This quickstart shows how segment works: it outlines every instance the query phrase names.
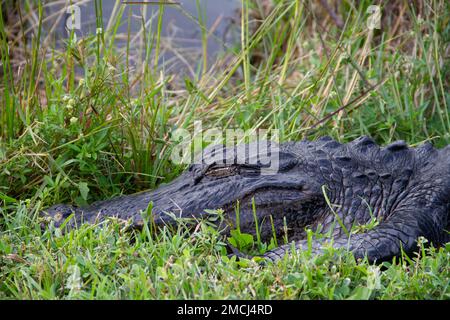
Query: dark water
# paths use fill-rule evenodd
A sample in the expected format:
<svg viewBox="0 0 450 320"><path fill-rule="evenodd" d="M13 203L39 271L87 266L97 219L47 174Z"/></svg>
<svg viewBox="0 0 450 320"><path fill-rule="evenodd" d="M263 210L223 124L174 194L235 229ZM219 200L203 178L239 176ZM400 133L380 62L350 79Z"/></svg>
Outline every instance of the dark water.
<svg viewBox="0 0 450 320"><path fill-rule="evenodd" d="M203 58L202 39L202 24L198 21L203 20L204 29L208 32L207 51L208 63L212 64L219 55L227 50L235 41L238 36L238 25L236 20L240 6L240 0L180 0L180 5L170 5L164 6L164 14L162 19L161 58L159 62L167 71L182 70L189 73L195 72L199 67ZM102 14L102 22L96 22L96 10L94 0L80 0L71 2L80 8L80 29L75 29L78 38L96 34L97 23L105 29L110 26L110 18L113 12L116 16L122 7L124 11L120 20L120 25L117 31L119 35L115 43L120 48L126 48L128 28L130 29L130 50L138 52L142 47L144 42L139 33L145 20L148 37L156 34L158 16L160 5L124 4L115 0L101 0ZM46 16L54 15L46 24L48 32L54 24L55 26L52 34L58 46L68 37L67 20L71 18L72 11L68 10L69 1L48 1L45 5ZM56 13L62 13L61 17Z"/></svg>

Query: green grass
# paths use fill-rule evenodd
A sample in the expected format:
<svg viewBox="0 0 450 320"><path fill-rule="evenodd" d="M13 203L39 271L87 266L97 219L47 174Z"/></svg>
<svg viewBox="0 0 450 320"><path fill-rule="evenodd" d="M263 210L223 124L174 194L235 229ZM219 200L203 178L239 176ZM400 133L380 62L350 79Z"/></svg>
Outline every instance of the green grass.
<svg viewBox="0 0 450 320"><path fill-rule="evenodd" d="M64 234L53 228L42 233L29 216L26 205L19 205L16 214L6 217L7 230L0 236L1 268L0 298L37 299L210 299L361 299L375 298L384 299L449 299L448 266L450 262L450 246L439 251L428 249L425 255L409 259L405 257L402 261L375 266L356 261L350 254L341 252L337 257L332 249L322 257L314 257L305 251L291 259L282 261L275 265L261 266L254 261L246 260L237 262L224 256L225 246L217 231L206 223L201 223L196 233L190 233L184 225L172 231L166 229L154 235L145 227L143 232L132 234L124 231L122 226L112 221L101 227L83 225L79 230Z"/></svg>
<svg viewBox="0 0 450 320"><path fill-rule="evenodd" d="M176 230L126 232L114 220L102 227L88 226L63 234L56 228L40 231L38 212L45 207L62 201L82 205L96 200L153 188L178 176L184 168L169 159L175 144L170 134L180 127L193 132L195 120L203 120L203 128L278 129L282 141L330 135L343 143L364 134L372 136L381 145L401 138L413 146L431 140L438 148L450 143L448 47L450 43L449 4L445 1L423 1L419 8L405 2L383 10L382 30L368 30L366 10L371 1L343 2L339 9L346 26L338 29L314 1L268 1L271 11L260 1L243 0L242 31L235 47L215 65L203 58L191 67L194 74L188 80L168 71L168 65L162 65L161 14L156 14L154 26L141 22L143 32L136 38L128 31L126 48L118 48L120 16L125 15L124 6L117 5L116 15L109 21L97 20L98 25L110 26L101 35L78 39L72 34L62 49L55 48L42 30L46 17L40 1L25 0L21 7L24 27L13 35L0 18L0 53L2 65L0 99L0 298L36 299L99 298L228 298L333 299L347 298L414 299L449 299L449 245L440 249L423 249L420 255L374 266L364 261L356 262L350 254L331 250L322 257L311 257L307 251L290 260L262 267L253 261L237 261L226 258L226 241L204 221L193 235L182 225ZM269 244L237 235L234 243L244 242L257 251ZM206 16L201 11L201 52L206 51L209 34L204 29ZM31 26L36 35L26 47L21 34ZM138 23L130 16L125 16L125 24ZM16 62L22 58L29 62L18 68ZM25 14L35 8L36 20ZM95 8L99 16L102 9L100 0Z"/></svg>

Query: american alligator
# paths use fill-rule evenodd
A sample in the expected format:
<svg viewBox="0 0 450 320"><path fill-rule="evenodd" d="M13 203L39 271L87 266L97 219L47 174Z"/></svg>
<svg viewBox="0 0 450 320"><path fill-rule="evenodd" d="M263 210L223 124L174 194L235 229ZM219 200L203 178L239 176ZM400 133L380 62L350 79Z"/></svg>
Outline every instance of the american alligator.
<svg viewBox="0 0 450 320"><path fill-rule="evenodd" d="M326 245L350 249L357 259L366 256L369 261L382 261L398 256L401 252L412 253L417 249L417 239L422 236L438 247L450 240L450 146L437 150L429 142L412 149L402 140L380 148L371 138L363 136L347 144L341 144L326 136L315 141L288 142L278 145L272 143L266 151L255 148L252 144L232 147L214 146L204 150L200 163L191 165L180 177L156 190L95 203L87 207L79 208L68 205L55 205L44 212L51 217L57 225L70 216L75 217L68 223L96 222L111 216L130 221L136 228L143 225L142 214L152 201L152 214L155 225L160 226L176 222L178 217L206 218L212 214L209 209L222 209L224 221L216 223L222 225L226 234L236 222L236 207L239 203L241 232L255 233L255 221L252 210L254 204L262 240L269 241L275 231L277 237L283 237L287 226L289 240L293 240L295 249L306 249L307 245L305 227L327 233L331 236L314 242L312 246L313 253L320 253ZM250 161L263 155L277 155L278 165L273 174L263 172L268 166L260 161ZM264 254L268 260L278 260L286 254L291 254L292 243L283 245ZM366 232L350 233L351 227L367 225L371 221L376 221L372 228L360 229ZM239 160L239 154L246 154L245 161Z"/></svg>

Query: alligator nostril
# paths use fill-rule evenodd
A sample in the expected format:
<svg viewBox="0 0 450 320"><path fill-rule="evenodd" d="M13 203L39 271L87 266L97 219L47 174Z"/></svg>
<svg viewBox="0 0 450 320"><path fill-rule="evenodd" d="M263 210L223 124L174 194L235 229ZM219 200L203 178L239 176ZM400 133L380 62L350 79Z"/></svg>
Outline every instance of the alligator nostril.
<svg viewBox="0 0 450 320"><path fill-rule="evenodd" d="M366 170L365 173L367 176L372 177L372 178L377 176L377 175L376 171L372 170Z"/></svg>
<svg viewBox="0 0 450 320"><path fill-rule="evenodd" d="M197 185L202 179L202 175L195 175L193 179L194 185Z"/></svg>

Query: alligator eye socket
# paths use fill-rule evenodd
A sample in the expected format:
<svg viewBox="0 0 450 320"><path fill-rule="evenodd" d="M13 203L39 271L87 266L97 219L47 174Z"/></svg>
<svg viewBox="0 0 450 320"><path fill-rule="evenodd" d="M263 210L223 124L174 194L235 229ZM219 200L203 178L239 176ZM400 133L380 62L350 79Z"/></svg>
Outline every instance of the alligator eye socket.
<svg viewBox="0 0 450 320"><path fill-rule="evenodd" d="M241 164L243 165L220 166L215 165L215 166L209 168L204 174L204 176L220 178L228 177L238 175L249 177L258 176L260 175L261 168L257 165L249 165Z"/></svg>

